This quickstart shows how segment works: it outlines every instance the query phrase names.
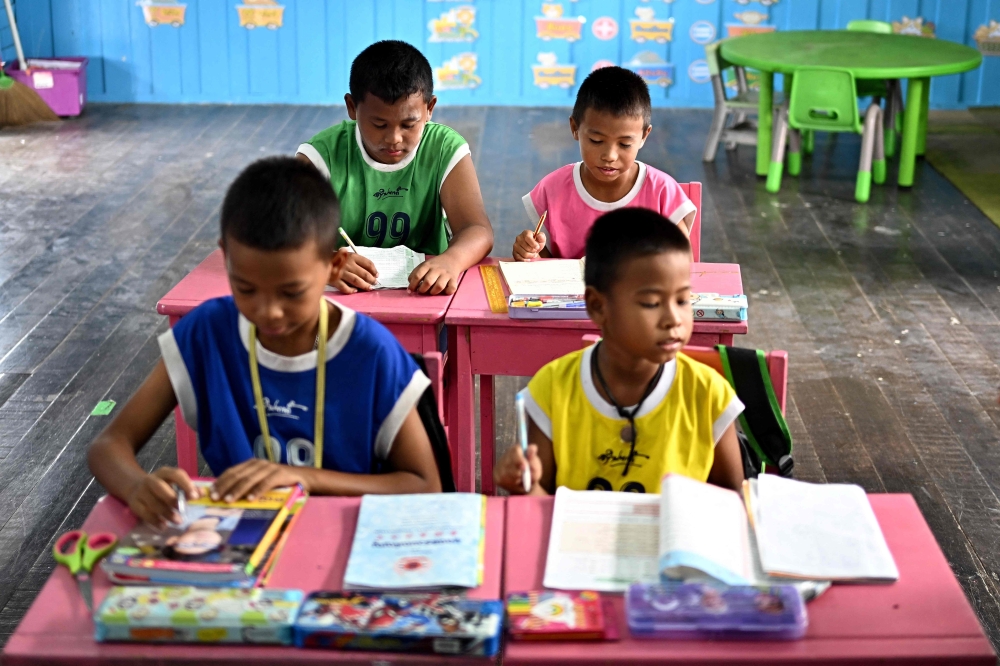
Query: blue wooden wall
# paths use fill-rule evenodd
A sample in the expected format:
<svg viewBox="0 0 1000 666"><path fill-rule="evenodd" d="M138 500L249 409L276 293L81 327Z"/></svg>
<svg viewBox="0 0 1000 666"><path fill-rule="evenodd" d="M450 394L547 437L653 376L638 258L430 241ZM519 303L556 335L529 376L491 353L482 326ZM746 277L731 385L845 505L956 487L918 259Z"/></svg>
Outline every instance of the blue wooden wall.
<svg viewBox="0 0 1000 666"><path fill-rule="evenodd" d="M282 8L281 27L241 28L236 0L21 0L17 5L17 17L28 56L84 55L91 59L88 74L89 97L92 101L191 103L213 102L319 104L342 103L352 57L373 40L397 37L419 46L452 89L437 86L442 103L458 104L570 105L580 82L599 60L625 65L641 54L647 73L671 75L668 87L650 86L657 106L710 106L711 99L701 43L754 20L777 29L842 29L850 19L869 17L889 21L918 17L935 24L936 37L975 45L976 29L1000 17L1000 0L247 0L252 11ZM1000 104L1000 57L986 57L981 69L964 75L933 79L932 106L942 108ZM673 18L672 41L635 41L630 22L638 18L638 14L652 14L656 27ZM452 12L467 19L469 7L475 10L474 22L450 34L470 41L450 42L434 36L428 23ZM142 2L157 3L173 10L184 4L184 23L179 26L146 24ZM552 83L547 89L536 85L534 69L542 60L556 68L541 69L542 81ZM537 17L561 14L558 20L541 24L551 40L540 39ZM575 19L580 37L573 42L559 36L573 35Z"/></svg>

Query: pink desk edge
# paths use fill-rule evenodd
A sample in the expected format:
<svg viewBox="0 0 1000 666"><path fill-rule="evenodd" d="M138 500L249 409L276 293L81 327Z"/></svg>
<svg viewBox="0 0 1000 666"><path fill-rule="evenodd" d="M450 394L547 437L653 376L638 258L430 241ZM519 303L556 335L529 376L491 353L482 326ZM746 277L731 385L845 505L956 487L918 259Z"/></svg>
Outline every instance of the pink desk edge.
<svg viewBox="0 0 1000 666"><path fill-rule="evenodd" d="M231 646L116 644L97 644L93 638L93 626L74 580L64 568L58 566L5 646L3 664L116 664L150 660L160 663L215 663L268 664L295 661L319 661L354 664L369 664L373 662L427 664L440 663L441 659L430 656L300 649L276 646ZM310 497L271 579L269 587L302 589L306 591L341 589L360 504L360 498ZM500 599L505 504L503 498L488 498L484 584L469 593L470 598ZM107 496L97 504L82 528L88 532L110 531L123 536L134 525L135 519L124 504ZM95 609L106 596L110 583L102 571L97 571L93 580ZM480 658L448 662L483 665L491 660Z"/></svg>
<svg viewBox="0 0 1000 666"><path fill-rule="evenodd" d="M884 494L868 496L900 572L900 580L892 585L836 585L808 606L809 626L805 640L790 642L726 642L633 640L628 633L621 594L614 597L622 641L601 643L532 643L507 641L503 664L560 664L759 663L876 663L996 664L996 657L976 617L911 495ZM504 565L504 592L542 589L553 498L508 498L506 554Z"/></svg>

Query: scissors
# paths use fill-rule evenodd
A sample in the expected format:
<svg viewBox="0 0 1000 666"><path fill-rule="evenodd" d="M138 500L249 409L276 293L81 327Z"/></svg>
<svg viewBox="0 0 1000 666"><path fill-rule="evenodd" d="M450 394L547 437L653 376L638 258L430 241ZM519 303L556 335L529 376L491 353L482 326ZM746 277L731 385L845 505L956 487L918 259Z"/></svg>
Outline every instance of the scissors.
<svg viewBox="0 0 1000 666"><path fill-rule="evenodd" d="M93 614L93 598L90 574L97 563L105 556L113 550L117 544L117 537L110 533L100 533L89 536L81 530L74 530L64 534L58 539L53 548L53 555L56 562L66 567L75 578L80 592L84 599L89 611Z"/></svg>

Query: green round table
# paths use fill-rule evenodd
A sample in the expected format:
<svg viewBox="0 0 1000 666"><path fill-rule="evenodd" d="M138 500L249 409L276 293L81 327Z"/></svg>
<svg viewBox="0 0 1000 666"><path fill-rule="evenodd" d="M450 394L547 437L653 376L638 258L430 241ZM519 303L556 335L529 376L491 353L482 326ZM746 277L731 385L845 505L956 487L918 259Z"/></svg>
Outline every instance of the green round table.
<svg viewBox="0 0 1000 666"><path fill-rule="evenodd" d="M758 175L766 176L770 160L772 125L773 73L792 74L800 67L834 67L852 70L856 79L909 79L903 124L898 183L903 186L913 186L916 155L924 153L929 95L929 77L956 74L974 69L982 63L982 55L973 48L950 41L913 36L839 31L790 31L755 34L724 40L721 46L721 56L730 63L760 70L758 137L756 169Z"/></svg>

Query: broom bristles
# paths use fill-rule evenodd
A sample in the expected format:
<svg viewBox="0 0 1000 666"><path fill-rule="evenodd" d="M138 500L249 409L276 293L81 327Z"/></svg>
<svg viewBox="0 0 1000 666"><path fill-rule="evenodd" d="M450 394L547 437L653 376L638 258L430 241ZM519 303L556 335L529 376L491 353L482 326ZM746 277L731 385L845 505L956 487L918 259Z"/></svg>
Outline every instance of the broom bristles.
<svg viewBox="0 0 1000 666"><path fill-rule="evenodd" d="M23 125L41 121L56 121L60 119L33 89L17 81L13 81L11 87L4 89L0 87L0 127Z"/></svg>

